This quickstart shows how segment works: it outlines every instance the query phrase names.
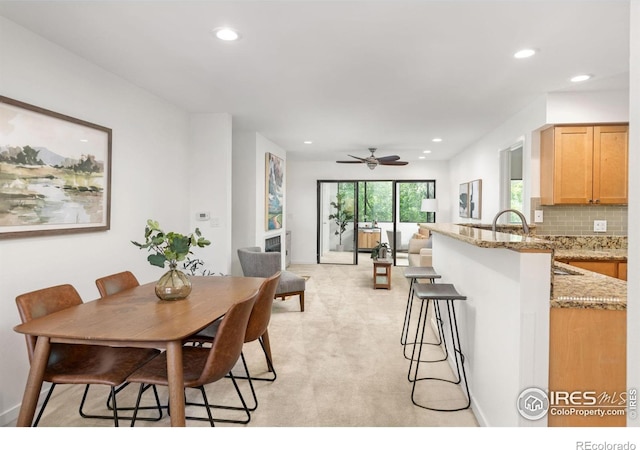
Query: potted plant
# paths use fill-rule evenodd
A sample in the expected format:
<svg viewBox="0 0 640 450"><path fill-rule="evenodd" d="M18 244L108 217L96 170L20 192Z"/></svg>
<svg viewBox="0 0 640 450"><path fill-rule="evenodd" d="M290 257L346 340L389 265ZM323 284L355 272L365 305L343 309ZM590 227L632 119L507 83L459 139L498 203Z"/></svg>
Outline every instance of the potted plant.
<svg viewBox="0 0 640 450"><path fill-rule="evenodd" d="M371 258L375 260L382 259L386 259L389 248L389 247L387 243L382 243L379 241L377 241L377 245L372 248L371 251Z"/></svg>
<svg viewBox="0 0 640 450"><path fill-rule="evenodd" d="M210 245L210 241L202 237L200 230L196 228L195 232L189 235L185 235L174 232L164 232L157 221L149 219L145 228L145 243L139 243L135 241L131 242L141 249L146 249L153 253L146 258L153 266L164 267L168 261L170 270L163 275L157 282L155 290L157 296L164 300L174 300L186 298L191 291L191 282L183 272L177 269L177 263L186 259L191 252L191 247L204 247Z"/></svg>
<svg viewBox="0 0 640 450"><path fill-rule="evenodd" d="M336 209L335 213L329 215L329 220L334 220L338 228L334 233L339 236L338 252L344 249L342 242L342 235L346 230L348 223L354 219L353 208L349 208L346 203L345 194L340 192L336 193L336 200L330 203L331 206Z"/></svg>

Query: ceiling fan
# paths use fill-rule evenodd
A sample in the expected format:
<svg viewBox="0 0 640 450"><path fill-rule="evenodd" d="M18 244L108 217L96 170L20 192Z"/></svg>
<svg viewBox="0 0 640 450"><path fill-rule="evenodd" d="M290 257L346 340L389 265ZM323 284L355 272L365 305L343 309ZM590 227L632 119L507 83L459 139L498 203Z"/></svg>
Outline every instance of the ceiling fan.
<svg viewBox="0 0 640 450"><path fill-rule="evenodd" d="M376 158L374 155L376 148L370 148L368 149L371 153L370 157L362 158L351 155L347 155L355 159L356 160L340 161L335 161L338 163L365 163L369 169L373 170L377 165L391 165L400 166L409 164L405 161L399 161L400 157L396 155L385 156Z"/></svg>

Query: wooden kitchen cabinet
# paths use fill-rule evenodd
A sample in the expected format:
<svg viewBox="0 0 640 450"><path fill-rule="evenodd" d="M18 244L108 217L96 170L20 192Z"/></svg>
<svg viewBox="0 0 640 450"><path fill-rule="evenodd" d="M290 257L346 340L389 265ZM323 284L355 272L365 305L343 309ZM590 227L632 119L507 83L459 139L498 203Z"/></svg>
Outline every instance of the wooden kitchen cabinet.
<svg viewBox="0 0 640 450"><path fill-rule="evenodd" d="M381 239L381 229L368 228L366 229L358 229L358 250L370 250L377 245L377 244Z"/></svg>
<svg viewBox="0 0 640 450"><path fill-rule="evenodd" d="M558 261L564 263L594 272L615 278L626 280L626 262L613 260L605 261L583 260L578 260L558 259Z"/></svg>
<svg viewBox="0 0 640 450"><path fill-rule="evenodd" d="M595 392L598 397L598 404L593 407L607 409L618 408L622 401L621 397L626 391L626 329L626 310L615 310L580 308L551 308L550 315L549 380L549 391L574 393ZM569 414L570 407L575 406L559 399L555 405L561 413L548 414L548 427L602 427L609 426L624 427L626 423L626 415L606 415L602 417L590 415ZM578 398L574 402L590 404Z"/></svg>
<svg viewBox="0 0 640 450"><path fill-rule="evenodd" d="M627 204L628 200L627 190L628 172L628 125L599 125L597 126L555 126L542 131L540 144L541 196L541 204L546 205L571 204Z"/></svg>

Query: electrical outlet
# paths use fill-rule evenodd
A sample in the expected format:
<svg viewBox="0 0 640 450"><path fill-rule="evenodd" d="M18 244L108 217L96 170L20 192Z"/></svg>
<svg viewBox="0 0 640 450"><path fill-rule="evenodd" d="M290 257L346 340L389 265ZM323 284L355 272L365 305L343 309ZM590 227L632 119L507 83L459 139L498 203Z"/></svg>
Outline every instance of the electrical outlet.
<svg viewBox="0 0 640 450"><path fill-rule="evenodd" d="M594 220L594 224L593 229L594 232L606 232L607 230L607 221L605 220Z"/></svg>
<svg viewBox="0 0 640 450"><path fill-rule="evenodd" d="M535 210L534 215L534 222L539 223L543 223L543 210Z"/></svg>

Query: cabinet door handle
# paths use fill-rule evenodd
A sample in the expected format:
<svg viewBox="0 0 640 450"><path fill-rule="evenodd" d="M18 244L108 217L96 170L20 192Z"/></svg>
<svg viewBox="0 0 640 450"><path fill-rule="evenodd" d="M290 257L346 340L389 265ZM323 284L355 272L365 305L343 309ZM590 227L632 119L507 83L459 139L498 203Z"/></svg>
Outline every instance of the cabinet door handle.
<svg viewBox="0 0 640 450"><path fill-rule="evenodd" d="M589 203L593 203L593 199L589 199Z"/></svg>
<svg viewBox="0 0 640 450"><path fill-rule="evenodd" d="M598 199L594 202L598 204L600 203L600 200Z"/></svg>

